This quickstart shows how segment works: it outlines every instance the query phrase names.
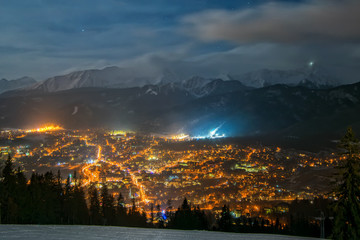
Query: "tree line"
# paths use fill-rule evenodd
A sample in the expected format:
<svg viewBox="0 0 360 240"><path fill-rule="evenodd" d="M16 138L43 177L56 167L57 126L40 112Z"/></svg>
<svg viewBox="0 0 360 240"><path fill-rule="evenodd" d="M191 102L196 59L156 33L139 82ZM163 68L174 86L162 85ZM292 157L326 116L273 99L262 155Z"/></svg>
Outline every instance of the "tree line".
<svg viewBox="0 0 360 240"><path fill-rule="evenodd" d="M109 192L106 184L102 185L99 193L95 185L91 185L88 190L88 202L86 199L86 194L84 189L81 185L81 179L77 177L75 172L72 180L68 177L65 184L62 184L60 170L55 176L51 171L44 174L33 173L28 181L20 169L14 170L11 159L9 156L2 171L2 179L0 182L0 190L1 194L0 199L1 223L8 224L79 224L102 225L115 225L145 227L147 223L146 214L139 211L135 204L135 200L133 200L133 206L129 209L125 208L124 200L121 193L116 201Z"/></svg>

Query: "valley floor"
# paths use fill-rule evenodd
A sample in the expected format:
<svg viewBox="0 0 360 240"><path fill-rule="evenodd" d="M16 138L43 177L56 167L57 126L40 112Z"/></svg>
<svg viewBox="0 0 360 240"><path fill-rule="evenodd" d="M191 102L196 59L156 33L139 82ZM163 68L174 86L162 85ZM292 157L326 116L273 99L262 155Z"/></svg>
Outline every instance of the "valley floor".
<svg viewBox="0 0 360 240"><path fill-rule="evenodd" d="M76 239L93 240L99 240L104 239L108 240L115 239L124 239L128 240L132 239L147 240L155 239L178 240L192 239L193 240L211 240L215 239L228 240L233 240L237 239L242 240L253 240L257 239L262 240L310 240L316 238L309 238L288 236L264 234L250 234L230 233L203 231L190 231L161 229L155 229L116 227L86 226L69 226L37 225L0 225L0 239L3 240L7 239L12 240L18 239L37 240L53 239L58 240Z"/></svg>

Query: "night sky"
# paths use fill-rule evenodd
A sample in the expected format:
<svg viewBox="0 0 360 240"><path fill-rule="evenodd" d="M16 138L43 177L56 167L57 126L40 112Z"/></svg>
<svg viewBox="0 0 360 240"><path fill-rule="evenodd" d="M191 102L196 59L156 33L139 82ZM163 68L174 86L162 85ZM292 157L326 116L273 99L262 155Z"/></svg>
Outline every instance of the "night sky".
<svg viewBox="0 0 360 240"><path fill-rule="evenodd" d="M114 65L135 68L139 71L148 72L155 75L164 69L168 69L188 75L216 76L227 73L238 74L265 68L274 69L287 69L302 68L312 61L345 83L360 81L360 0L263 1L217 0L47 0L0 0L0 78L15 79L26 75L41 80L52 76L90 68L101 68Z"/></svg>

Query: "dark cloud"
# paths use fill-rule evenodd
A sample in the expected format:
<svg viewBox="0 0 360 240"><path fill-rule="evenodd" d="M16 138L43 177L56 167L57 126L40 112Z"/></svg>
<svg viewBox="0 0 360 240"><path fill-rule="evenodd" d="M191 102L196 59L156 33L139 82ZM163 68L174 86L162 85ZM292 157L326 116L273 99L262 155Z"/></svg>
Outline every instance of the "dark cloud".
<svg viewBox="0 0 360 240"><path fill-rule="evenodd" d="M168 51L153 53L128 61L120 62L119 65L132 66L136 66L143 71L147 71L150 69L157 69L157 73L164 69L170 69L182 78L186 78L195 75L200 75L206 77L212 77L223 76L227 74L234 75L240 75L252 71L256 71L262 69L271 69L288 70L299 69L307 67L309 62L313 61L323 70L325 74L333 77L344 83L350 83L360 81L359 75L360 71L360 46L352 44L348 44L335 47L332 45L313 45L315 44L288 45L269 43L259 43L257 44L244 44L227 51L222 51L193 56L190 55L194 46L188 47L183 47L183 51L173 52Z"/></svg>
<svg viewBox="0 0 360 240"><path fill-rule="evenodd" d="M171 69L182 77L197 75L212 77L227 73L238 74L263 68L278 69L289 69L302 67L310 61L315 61L329 69L329 73L337 76L345 82L359 81L360 65L360 52L358 22L360 22L358 1L310 0L287 0L273 2L269 0L252 0L250 5L247 1L231 0L187 0L153 0L110 0L104 1L94 0L60 1L38 0L0 0L0 25L1 29L0 46L0 78L12 79L27 75L40 80L56 75L67 73L71 71L115 65L135 68L155 78L165 69Z"/></svg>
<svg viewBox="0 0 360 240"><path fill-rule="evenodd" d="M186 33L204 41L213 41L226 40L241 43L270 42L275 43L296 43L329 42L360 42L360 30L359 26L360 18L360 1L356 0L347 0L343 1L333 0L312 0L306 2L298 3L274 2L247 9L240 9L236 11L222 10L212 10L194 14L184 17L182 21L185 25L183 29Z"/></svg>

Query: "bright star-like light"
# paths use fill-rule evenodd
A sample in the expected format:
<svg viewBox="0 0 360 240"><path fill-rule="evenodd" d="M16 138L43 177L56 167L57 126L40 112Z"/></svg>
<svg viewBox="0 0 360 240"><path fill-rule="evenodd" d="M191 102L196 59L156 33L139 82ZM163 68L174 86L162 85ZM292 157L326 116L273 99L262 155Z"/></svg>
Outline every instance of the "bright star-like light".
<svg viewBox="0 0 360 240"><path fill-rule="evenodd" d="M312 61L311 62L310 60L309 65L311 68L314 64L314 62Z"/></svg>

